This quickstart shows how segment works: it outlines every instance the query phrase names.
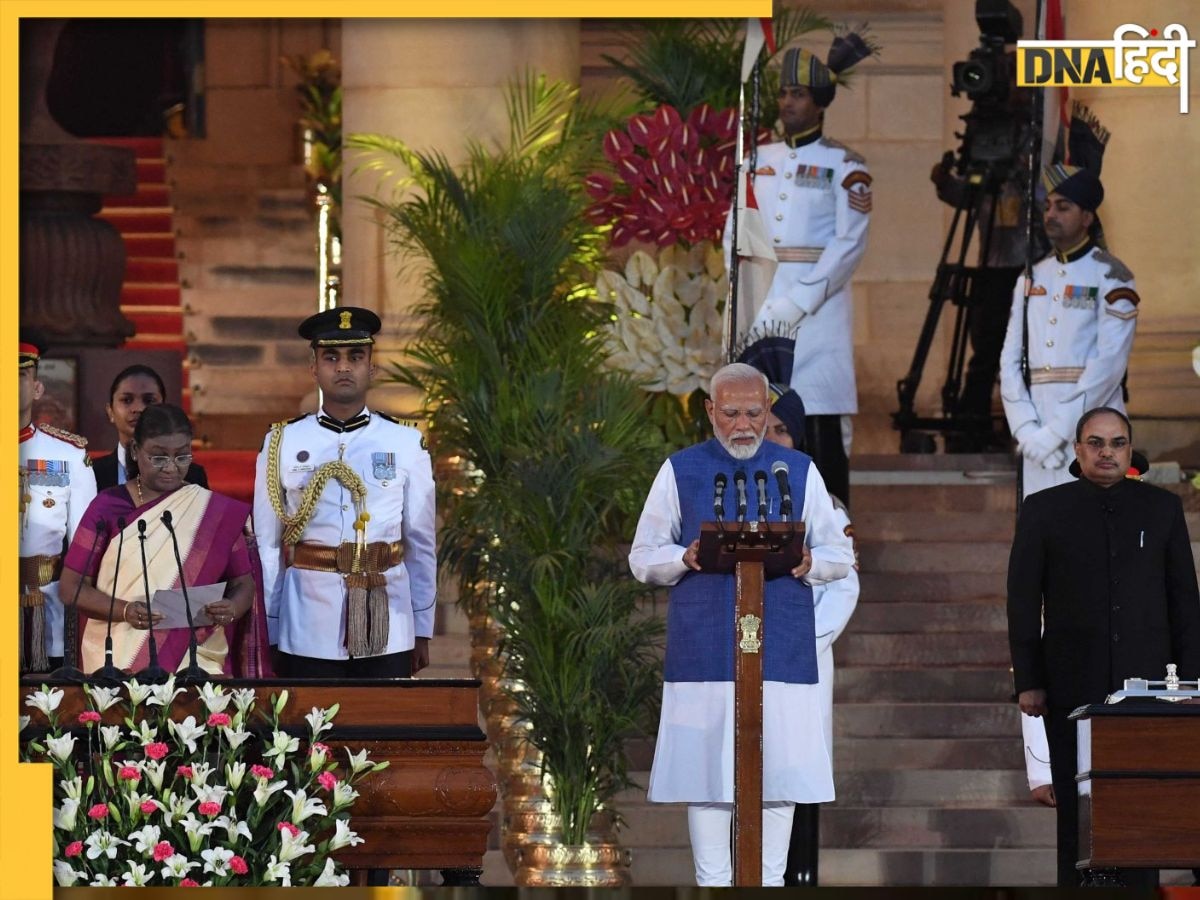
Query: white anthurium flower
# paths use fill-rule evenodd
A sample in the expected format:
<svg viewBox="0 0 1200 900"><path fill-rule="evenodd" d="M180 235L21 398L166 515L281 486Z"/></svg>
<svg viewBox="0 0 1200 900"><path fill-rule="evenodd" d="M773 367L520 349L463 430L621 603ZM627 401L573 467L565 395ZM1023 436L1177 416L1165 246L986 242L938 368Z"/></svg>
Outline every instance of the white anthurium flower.
<svg viewBox="0 0 1200 900"><path fill-rule="evenodd" d="M204 861L203 871L211 873L218 877L223 877L229 874L229 862L235 854L231 849L217 847L201 851L201 857Z"/></svg>
<svg viewBox="0 0 1200 900"><path fill-rule="evenodd" d="M85 683L84 690L91 700L94 709L98 712L102 713L121 700L121 694L119 688L111 688L100 686L95 686Z"/></svg>
<svg viewBox="0 0 1200 900"><path fill-rule="evenodd" d="M338 819L335 823L335 835L330 839L329 850L332 852L347 846L352 846L366 842L358 834L350 829L348 820L343 819Z"/></svg>
<svg viewBox="0 0 1200 900"><path fill-rule="evenodd" d="M48 718L60 705L64 695L64 691L57 688L38 690L27 696L25 705L35 708Z"/></svg>
<svg viewBox="0 0 1200 900"><path fill-rule="evenodd" d="M305 790L301 789L297 791L285 790L285 794L292 798L291 823L298 825L314 814L322 816L327 815L327 809L323 801L318 798L309 798Z"/></svg>
<svg viewBox="0 0 1200 900"><path fill-rule="evenodd" d="M125 687L130 699L132 705L137 706L145 702L151 695L154 685L141 685L135 678L132 678L125 682Z"/></svg>
<svg viewBox="0 0 1200 900"><path fill-rule="evenodd" d="M116 858L120 846L128 846L129 842L117 837L104 829L100 829L86 836L84 843L87 847L86 853L87 859L96 859L102 855L110 859Z"/></svg>
<svg viewBox="0 0 1200 900"><path fill-rule="evenodd" d="M161 839L161 830L158 826L147 824L140 829L130 832L128 836L132 843L135 850L145 856L152 856L154 848Z"/></svg>
<svg viewBox="0 0 1200 900"><path fill-rule="evenodd" d="M305 843L309 839L308 831L300 830L294 837L289 830L284 829L279 832L281 843L279 861L289 863L299 857L316 851L314 845Z"/></svg>
<svg viewBox="0 0 1200 900"><path fill-rule="evenodd" d="M233 691L233 701L239 713L240 712L244 717L255 703L256 699L256 691L252 688L240 688Z"/></svg>
<svg viewBox="0 0 1200 900"><path fill-rule="evenodd" d="M127 871L122 874L122 879L124 886L140 887L145 887L152 876L146 869L143 864L132 861L127 862L128 867Z"/></svg>
<svg viewBox="0 0 1200 900"><path fill-rule="evenodd" d="M198 694L206 709L210 714L224 712L233 698L231 694L226 693L222 686L213 682L205 682L198 690Z"/></svg>
<svg viewBox="0 0 1200 900"><path fill-rule="evenodd" d="M75 776L69 779L63 779L59 781L59 787L63 790L65 797L72 799L78 802L82 801L83 785L82 776Z"/></svg>
<svg viewBox="0 0 1200 900"><path fill-rule="evenodd" d="M725 261L723 248L716 244L705 242L704 255L704 269L709 278L716 280L727 276L727 269Z"/></svg>
<svg viewBox="0 0 1200 900"><path fill-rule="evenodd" d="M296 752L299 747L299 739L288 735L284 732L276 731L272 735L272 742L270 748L263 753L264 759L275 757L278 759L278 764L282 765L287 755Z"/></svg>
<svg viewBox="0 0 1200 900"><path fill-rule="evenodd" d="M241 784L244 779L247 768L246 764L240 760L226 765L225 771L226 781L230 788L234 791L238 790Z"/></svg>
<svg viewBox="0 0 1200 900"><path fill-rule="evenodd" d="M253 792L253 796L256 804L260 806L264 805L273 794L286 787L287 783L285 780L281 780L273 782L269 782L260 779Z"/></svg>
<svg viewBox="0 0 1200 900"><path fill-rule="evenodd" d="M183 879L193 869L198 868L200 864L194 861L190 861L184 854L176 853L165 859L161 874L163 879Z"/></svg>
<svg viewBox="0 0 1200 900"><path fill-rule="evenodd" d="M600 300L613 303L628 310L628 305L623 296L623 287L628 285L622 280L618 274L609 270L602 270L597 277L596 286L597 294Z"/></svg>
<svg viewBox="0 0 1200 900"><path fill-rule="evenodd" d="M333 790L333 799L334 809L337 810L349 805L359 796L359 792L347 781L338 781Z"/></svg>
<svg viewBox="0 0 1200 900"><path fill-rule="evenodd" d="M197 724L194 716L189 715L182 722L168 721L168 726L177 739L185 745L189 753L195 753L197 749L196 740L205 734L205 727Z"/></svg>
<svg viewBox="0 0 1200 900"><path fill-rule="evenodd" d="M29 724L31 720L31 716L25 715L19 715L19 726L18 733L23 732L24 730Z"/></svg>
<svg viewBox="0 0 1200 900"><path fill-rule="evenodd" d="M231 749L237 749L252 736L251 732L245 730L232 728L229 726L222 726L221 730L225 738Z"/></svg>
<svg viewBox="0 0 1200 900"><path fill-rule="evenodd" d="M116 725L108 726L101 725L99 731L100 731L103 747L105 752L112 752L118 745L121 739L121 727Z"/></svg>
<svg viewBox="0 0 1200 900"><path fill-rule="evenodd" d="M675 376L668 379L667 385L667 389L669 393L682 397L688 396L695 391L700 388L700 379L691 373L681 376Z"/></svg>
<svg viewBox="0 0 1200 900"><path fill-rule="evenodd" d="M290 870L290 864L286 862L279 862L275 855L270 855L266 869L263 875L263 880L267 882L280 882L281 886L286 887L291 887Z"/></svg>
<svg viewBox="0 0 1200 900"><path fill-rule="evenodd" d="M637 287L652 285L658 274L658 263L647 253L640 250L632 254L627 261L625 268L625 279L630 285Z"/></svg>
<svg viewBox="0 0 1200 900"><path fill-rule="evenodd" d="M206 761L198 762L192 764L193 775L190 781L193 786L201 786L205 785L213 771L213 766Z"/></svg>
<svg viewBox="0 0 1200 900"><path fill-rule="evenodd" d="M645 293L632 287L628 287L623 293L626 304L631 312L636 314L636 317L641 317L645 318L651 316L651 307L649 299ZM632 316L629 318L636 318Z"/></svg>
<svg viewBox="0 0 1200 900"><path fill-rule="evenodd" d="M358 754L352 753L347 746L346 750L352 773L356 775L373 764L368 760L368 750L364 748Z"/></svg>
<svg viewBox="0 0 1200 900"><path fill-rule="evenodd" d="M45 742L47 751L51 757L60 762L65 762L70 759L73 752L76 739L72 734L68 732L58 737L46 737Z"/></svg>
<svg viewBox="0 0 1200 900"><path fill-rule="evenodd" d="M151 705L169 707L178 696L187 692L182 688L176 688L175 676L173 672L164 684L151 686L150 696L147 702Z"/></svg>
<svg viewBox="0 0 1200 900"><path fill-rule="evenodd" d="M63 799L61 806L54 808L53 813L53 827L66 831L73 831L76 825L78 810L80 805L78 800L67 797Z"/></svg>
<svg viewBox="0 0 1200 900"><path fill-rule="evenodd" d="M644 343L649 348L658 349L659 344L658 335L653 320L649 318L638 318L629 320L625 323L629 337L630 346L636 346Z"/></svg>
<svg viewBox="0 0 1200 900"><path fill-rule="evenodd" d="M314 706L310 713L306 714L305 718L308 723L314 741L318 740L322 733L332 729L331 721L336 712L319 708Z"/></svg>
<svg viewBox="0 0 1200 900"><path fill-rule="evenodd" d="M236 842L237 838L241 836L249 840L253 838L248 825L245 821L239 820L228 815L221 815L212 821L214 828L223 828L227 834L227 842L232 844Z"/></svg>
<svg viewBox="0 0 1200 900"><path fill-rule="evenodd" d="M144 747L151 743L158 742L158 729L147 720L144 719L139 722L136 731L131 732L132 736Z"/></svg>
<svg viewBox="0 0 1200 900"><path fill-rule="evenodd" d="M337 874L335 864L333 858L326 858L325 864L324 868L313 884L314 887L335 887L346 886L350 883L348 874Z"/></svg>
<svg viewBox="0 0 1200 900"><path fill-rule="evenodd" d="M55 860L53 864L53 873L57 885L63 887L71 887L79 880L86 877L86 874L78 871L73 868L70 863L64 860Z"/></svg>
<svg viewBox="0 0 1200 900"><path fill-rule="evenodd" d="M143 763L142 769L143 773L156 791L161 791L166 773L166 763L162 760L148 760Z"/></svg>

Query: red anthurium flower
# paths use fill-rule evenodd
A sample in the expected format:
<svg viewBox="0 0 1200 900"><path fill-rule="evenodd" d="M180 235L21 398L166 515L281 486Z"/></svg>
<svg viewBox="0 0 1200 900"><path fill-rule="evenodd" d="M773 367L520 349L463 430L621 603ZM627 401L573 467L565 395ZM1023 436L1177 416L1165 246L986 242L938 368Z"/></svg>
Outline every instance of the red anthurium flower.
<svg viewBox="0 0 1200 900"><path fill-rule="evenodd" d="M653 117L656 124L664 133L677 128L682 124L682 120L677 110L672 106L668 104L664 104L656 110Z"/></svg>
<svg viewBox="0 0 1200 900"><path fill-rule="evenodd" d="M630 118L628 125L628 133L634 145L645 147L660 133L656 128L652 116L642 115L636 115Z"/></svg>
<svg viewBox="0 0 1200 900"><path fill-rule="evenodd" d="M603 143L603 153L609 161L615 164L621 159L633 153L634 149L633 143L625 132L614 128L606 134Z"/></svg>

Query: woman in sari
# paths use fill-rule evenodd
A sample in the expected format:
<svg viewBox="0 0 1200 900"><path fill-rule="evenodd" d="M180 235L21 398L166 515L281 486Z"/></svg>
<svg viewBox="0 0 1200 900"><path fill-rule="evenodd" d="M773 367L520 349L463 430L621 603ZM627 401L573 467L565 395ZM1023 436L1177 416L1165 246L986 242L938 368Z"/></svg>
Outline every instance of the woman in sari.
<svg viewBox="0 0 1200 900"><path fill-rule="evenodd" d="M270 674L258 559L248 527L250 506L183 480L191 461L192 427L184 411L168 403L147 407L138 421L129 450L129 478L126 483L101 491L86 511L64 560L61 585L65 596L73 596L80 581L79 608L87 617L82 639L81 669L89 673L103 665L111 595L113 662L120 669L135 672L149 664L149 631L163 616L148 606L142 568L139 523L145 521L145 550L150 592L181 586L171 533L161 519L169 511L178 544L186 587L226 583L223 597L202 607L213 623L195 627L199 665L209 674L259 678ZM189 664L189 628L154 629L159 665L172 672Z"/></svg>

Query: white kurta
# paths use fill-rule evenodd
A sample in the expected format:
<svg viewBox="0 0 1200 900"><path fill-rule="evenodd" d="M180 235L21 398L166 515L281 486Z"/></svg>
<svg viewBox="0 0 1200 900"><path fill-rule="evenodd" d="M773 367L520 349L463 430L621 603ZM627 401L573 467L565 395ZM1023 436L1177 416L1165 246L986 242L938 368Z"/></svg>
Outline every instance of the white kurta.
<svg viewBox="0 0 1200 900"><path fill-rule="evenodd" d="M1024 428L1048 426L1061 441L1065 462L1061 467L1048 470L1024 460L1024 495L1073 480L1067 469L1074 456L1072 447L1077 420L1088 410L1104 405L1125 411L1121 387L1133 341L1138 309L1132 274L1117 260L1096 248L1071 261L1063 261L1053 254L1039 261L1033 268L1033 285L1028 307L1028 358L1031 383L1027 388L1021 373L1022 331L1025 279L1018 278L1000 361L1001 396L1010 430L1015 437Z"/></svg>
<svg viewBox="0 0 1200 900"><path fill-rule="evenodd" d="M327 659L345 659L346 591L341 573L314 571L282 566L282 525L266 493L268 476L281 479L286 514L295 515L304 489L320 466L341 457L367 485L367 543L403 541L404 561L386 572L390 614L387 654L413 649L415 636L432 637L436 586L434 482L429 454L422 448L420 431L372 413L366 427L343 433L324 428L312 414L285 426L279 454L279 472L273 477L267 472L269 434L257 461L254 501L254 523L262 561L265 602L271 643L290 654ZM300 540L332 547L355 540L354 522L357 514L349 491L332 478L326 485Z"/></svg>
<svg viewBox="0 0 1200 900"><path fill-rule="evenodd" d="M651 802L733 802L733 757L734 683L722 682L666 682L659 729L648 794ZM792 684L764 681L763 801L824 802L834 798L831 760L822 711L821 684ZM681 536L681 518L674 470L669 460L664 463L649 491L630 553L630 568L640 582L665 586L675 585L689 569L681 561L687 545L694 537ZM832 502L815 465L808 466L804 504L800 517L806 527L806 543L812 551L813 566L803 581L814 586L845 577L854 559L850 542L834 513Z"/></svg>
<svg viewBox="0 0 1200 900"><path fill-rule="evenodd" d="M39 555L53 556L64 554L64 540L69 543L83 514L97 494L95 477L85 450L79 445L36 428L33 435L19 444L19 467L29 470L28 488L30 499L19 527L19 556L24 557ZM64 656L64 609L59 597L58 584L57 580L41 588L45 597L46 651L49 656ZM39 462L50 464L39 467Z"/></svg>
<svg viewBox="0 0 1200 900"><path fill-rule="evenodd" d="M834 667L833 644L844 630L856 607L860 587L857 566L852 566L846 577L816 586L813 590L819 683L823 721L829 755L833 756L833 705ZM833 514L841 524L844 532L849 536L852 527L846 511L840 507L836 507Z"/></svg>

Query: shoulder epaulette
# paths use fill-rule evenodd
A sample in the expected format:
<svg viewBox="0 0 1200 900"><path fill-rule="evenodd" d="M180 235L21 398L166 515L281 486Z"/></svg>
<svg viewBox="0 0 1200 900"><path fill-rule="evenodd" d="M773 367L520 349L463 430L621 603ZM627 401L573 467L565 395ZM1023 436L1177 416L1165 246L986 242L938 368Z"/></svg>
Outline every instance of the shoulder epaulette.
<svg viewBox="0 0 1200 900"><path fill-rule="evenodd" d="M417 429L419 430L419 424L417 420L411 419L402 419L385 412L375 410L375 414L388 421L396 424Z"/></svg>
<svg viewBox="0 0 1200 900"><path fill-rule="evenodd" d="M851 162L865 165L866 161L864 156L842 143L832 138L823 135L817 142L821 145L833 149L839 149L844 151L843 162Z"/></svg>
<svg viewBox="0 0 1200 900"><path fill-rule="evenodd" d="M1117 258L1106 251L1096 247L1092 253L1092 257L1097 261L1108 266L1106 277L1122 281L1131 281L1134 277L1132 271L1122 262Z"/></svg>
<svg viewBox="0 0 1200 900"><path fill-rule="evenodd" d="M72 444L80 448L85 448L88 443L88 438L45 424L39 424L37 427L39 431Z"/></svg>
<svg viewBox="0 0 1200 900"><path fill-rule="evenodd" d="M311 413L307 413L277 424L284 426L294 424L302 421L312 415Z"/></svg>

